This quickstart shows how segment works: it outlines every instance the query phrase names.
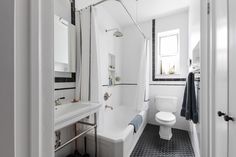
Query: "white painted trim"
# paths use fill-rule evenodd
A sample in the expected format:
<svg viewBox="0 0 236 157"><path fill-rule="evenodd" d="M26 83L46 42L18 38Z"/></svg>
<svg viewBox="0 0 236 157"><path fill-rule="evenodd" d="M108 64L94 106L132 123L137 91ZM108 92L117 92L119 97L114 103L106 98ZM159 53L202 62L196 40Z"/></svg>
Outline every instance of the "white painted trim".
<svg viewBox="0 0 236 157"><path fill-rule="evenodd" d="M211 86L210 82L210 56L209 52L210 48L209 43L210 45L209 39L210 35L209 30L209 17L207 13L208 11L208 4L209 0L201 0L201 41L200 45L201 49L201 79L200 86L201 90L200 99L201 106L200 111L200 145L201 157L210 157L209 150L210 145L209 141L210 141L209 135L210 133L210 129L209 125L211 120L209 115L210 111L209 108L210 100L209 95L210 97L210 90L209 90Z"/></svg>
<svg viewBox="0 0 236 157"><path fill-rule="evenodd" d="M30 19L30 41L31 67L31 76L30 74L31 80L31 131L31 157L54 157L54 147L53 149L54 142L54 138L53 134L54 128L53 107L54 75L54 67L53 44L53 24L54 4L53 0L31 0L30 11L31 18Z"/></svg>
<svg viewBox="0 0 236 157"><path fill-rule="evenodd" d="M209 157L214 157L215 155L214 145L215 143L215 130L214 132L215 126L214 127L215 121L215 113L214 100L215 100L214 96L214 92L215 88L214 87L215 81L214 77L215 69L214 71L215 59L214 61L215 56L214 54L215 50L215 46L213 40L215 37L215 30L213 24L215 23L214 20L214 0L209 0L210 6L209 25L208 30L209 28L209 60L208 58L209 66L209 80L211 80L211 82L209 82L209 118L209 149Z"/></svg>
<svg viewBox="0 0 236 157"><path fill-rule="evenodd" d="M201 134L198 134L197 125L198 125L200 124L195 124L191 121L190 120L189 125L190 125L189 134L190 139L193 149L195 156L196 157L201 157L200 154L199 139L199 135Z"/></svg>
<svg viewBox="0 0 236 157"><path fill-rule="evenodd" d="M210 141L209 134L210 129L209 126L210 119L209 112L209 96L210 81L209 76L210 70L210 66L209 45L209 35L210 37L209 30L209 17L207 13L209 0L201 0L201 7L200 5L201 11L201 35L200 39L201 55L201 78L200 87L201 91L200 96L200 101L201 105L200 112L200 149L201 157L210 157L209 154L209 139Z"/></svg>

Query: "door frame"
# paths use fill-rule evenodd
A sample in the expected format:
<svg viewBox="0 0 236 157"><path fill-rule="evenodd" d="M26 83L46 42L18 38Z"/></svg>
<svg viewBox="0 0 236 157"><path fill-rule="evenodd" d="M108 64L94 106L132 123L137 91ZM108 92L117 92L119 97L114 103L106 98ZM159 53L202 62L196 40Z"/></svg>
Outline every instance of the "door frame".
<svg viewBox="0 0 236 157"><path fill-rule="evenodd" d="M54 108L53 106L54 102L53 98L54 84L54 56L53 47L54 43L53 34L54 0L30 0L30 37L31 41L30 45L31 57L30 55L31 64L31 116L31 124L30 128L31 136L31 156L38 157L54 157ZM200 113L200 122L201 126L200 131L200 143L201 157L210 157L211 140L210 135L211 127L209 127L211 123L211 116L209 115L211 107L211 91L212 85L208 78L210 78L211 69L210 65L211 57L211 49L209 45L210 43L210 17L207 13L208 9L208 3L214 0L201 0L201 65L203 68L201 68L201 81L200 85L201 91L200 100L201 104Z"/></svg>
<svg viewBox="0 0 236 157"><path fill-rule="evenodd" d="M211 0L201 0L201 34L200 38L201 56L201 73L200 90L201 88L200 97L200 105L201 103L200 112L200 153L201 157L212 157L210 156L210 152L209 150L211 146L211 139L209 135L210 135L211 128L209 127L211 122L210 110L211 98L211 90L210 90L212 85L210 80L211 76L210 74L211 72L211 53L209 53L211 49L210 46L210 38L211 34L210 29L210 25L211 15L212 11L209 12L209 5L211 5Z"/></svg>
<svg viewBox="0 0 236 157"><path fill-rule="evenodd" d="M235 12L236 7L236 3L235 0L228 0L229 10L228 12L229 16L228 21L229 19L229 59L229 65L228 63L229 69L229 90L228 88L229 97L228 95L229 100L228 115L234 118L236 118L235 105L235 86L236 88L235 79L236 79L235 68L236 64L235 63L236 56L235 52L236 48L235 42L236 40L235 36L236 32L236 24L235 20L236 16L233 12ZM228 146L229 144L228 151L228 157L232 157L235 156L236 150L231 147L234 147L236 143L235 137L236 122L229 121L229 126L228 137L230 137L229 139Z"/></svg>
<svg viewBox="0 0 236 157"><path fill-rule="evenodd" d="M208 35L207 44L209 45L207 51L205 52L208 52L208 59L204 61L207 64L208 74L207 74L209 78L207 85L208 84L207 88L209 88L207 93L207 97L205 101L205 105L208 105L208 117L206 114L205 117L209 119L208 121L208 125L204 126L207 127L208 127L208 146L210 146L206 149L210 149L208 151L208 156L210 157L214 157L216 152L215 147L215 131L214 133L215 125L215 115L217 114L215 108L216 108L215 103L215 84L215 66L214 68L215 62L215 46L216 48L215 41L215 35L216 37L215 30L215 7L214 9L215 0L208 0L210 5L210 13L208 17L208 25L207 23ZM229 0L225 0L227 1Z"/></svg>
<svg viewBox="0 0 236 157"><path fill-rule="evenodd" d="M30 55L30 74L31 94L30 98L31 106L30 113L31 111L30 120L30 141L31 145L30 150L30 157L54 157L54 104L54 66L54 54L53 50L54 40L53 28L54 26L53 22L54 12L54 0L30 0Z"/></svg>
<svg viewBox="0 0 236 157"><path fill-rule="evenodd" d="M215 44L214 40L215 36L215 28L214 23L215 25L214 15L215 7L214 9L214 4L215 0L210 0L208 1L210 8L210 12L208 18L208 42L207 42L209 46L206 52L210 52L208 54L208 58L206 61L208 64L208 74L209 79L207 88L208 88L207 96L208 101L206 101L206 105L208 105L208 126L207 124L208 130L208 146L209 144L208 150L209 148L208 155L210 157L214 157L215 151L214 147L215 139L214 129L215 127L215 108L214 99L215 99L214 95L215 85L214 87L215 81L214 77L215 75L215 67L214 69L215 62L214 57L215 59L215 53L214 55L215 49Z"/></svg>

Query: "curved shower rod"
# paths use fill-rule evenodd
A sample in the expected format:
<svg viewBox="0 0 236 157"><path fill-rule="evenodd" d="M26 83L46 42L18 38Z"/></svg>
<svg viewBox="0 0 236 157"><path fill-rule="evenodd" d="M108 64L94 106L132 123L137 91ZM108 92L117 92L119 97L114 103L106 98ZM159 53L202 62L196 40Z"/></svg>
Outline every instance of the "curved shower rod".
<svg viewBox="0 0 236 157"><path fill-rule="evenodd" d="M139 25L132 16L130 12L128 10L124 4L121 0L113 0L119 2L123 8L124 8L126 12L129 16L136 27L143 37L145 39L147 39L145 35L141 29ZM103 0L101 1L100 1L94 4L90 5L91 6L96 6L108 1L112 1L110 0Z"/></svg>

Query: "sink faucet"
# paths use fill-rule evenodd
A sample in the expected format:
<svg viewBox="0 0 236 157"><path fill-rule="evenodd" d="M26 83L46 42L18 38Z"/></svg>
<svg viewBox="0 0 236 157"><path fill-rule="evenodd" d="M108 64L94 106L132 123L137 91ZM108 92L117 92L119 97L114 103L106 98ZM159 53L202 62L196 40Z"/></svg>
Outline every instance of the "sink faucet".
<svg viewBox="0 0 236 157"><path fill-rule="evenodd" d="M108 105L105 105L105 109L110 108L112 111L113 109L113 107Z"/></svg>
<svg viewBox="0 0 236 157"><path fill-rule="evenodd" d="M59 97L61 98L57 98L55 101L55 106L58 106L62 104L60 100L65 99L65 97Z"/></svg>

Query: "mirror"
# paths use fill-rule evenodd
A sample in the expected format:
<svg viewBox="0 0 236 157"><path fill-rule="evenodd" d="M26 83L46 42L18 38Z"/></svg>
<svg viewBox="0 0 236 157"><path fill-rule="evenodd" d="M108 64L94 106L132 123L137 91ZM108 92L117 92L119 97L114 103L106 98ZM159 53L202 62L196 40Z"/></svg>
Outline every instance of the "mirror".
<svg viewBox="0 0 236 157"><path fill-rule="evenodd" d="M54 15L54 71L61 72L76 72L76 31L75 26L71 24L67 21L60 17L56 15Z"/></svg>

